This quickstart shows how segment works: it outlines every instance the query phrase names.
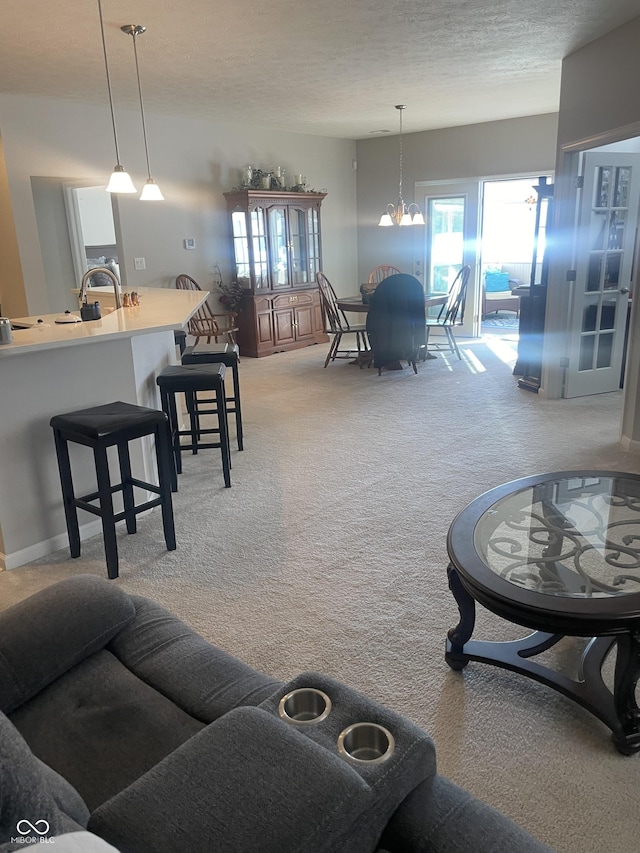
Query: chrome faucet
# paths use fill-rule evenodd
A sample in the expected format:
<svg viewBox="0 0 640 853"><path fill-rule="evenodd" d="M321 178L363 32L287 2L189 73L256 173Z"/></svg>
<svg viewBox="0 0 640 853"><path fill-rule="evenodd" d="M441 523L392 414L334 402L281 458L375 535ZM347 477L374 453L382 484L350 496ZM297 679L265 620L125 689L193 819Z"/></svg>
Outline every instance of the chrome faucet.
<svg viewBox="0 0 640 853"><path fill-rule="evenodd" d="M89 270L83 275L78 296L81 307L87 303L87 297L88 283L91 276L96 273L104 273L112 280L115 297L116 308L122 308L120 292L120 283L115 273L110 269L106 267L97 267Z"/></svg>

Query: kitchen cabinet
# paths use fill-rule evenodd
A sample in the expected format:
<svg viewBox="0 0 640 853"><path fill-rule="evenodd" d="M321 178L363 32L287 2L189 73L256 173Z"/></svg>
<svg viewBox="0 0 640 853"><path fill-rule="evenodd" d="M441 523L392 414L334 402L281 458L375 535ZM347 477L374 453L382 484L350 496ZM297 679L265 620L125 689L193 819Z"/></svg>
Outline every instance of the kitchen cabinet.
<svg viewBox="0 0 640 853"><path fill-rule="evenodd" d="M243 304L239 315L237 340L242 355L256 358L329 340L324 329L316 278L316 273L322 269L320 212L325 193L274 192L244 189L225 193L230 219L236 282L244 288Z"/></svg>

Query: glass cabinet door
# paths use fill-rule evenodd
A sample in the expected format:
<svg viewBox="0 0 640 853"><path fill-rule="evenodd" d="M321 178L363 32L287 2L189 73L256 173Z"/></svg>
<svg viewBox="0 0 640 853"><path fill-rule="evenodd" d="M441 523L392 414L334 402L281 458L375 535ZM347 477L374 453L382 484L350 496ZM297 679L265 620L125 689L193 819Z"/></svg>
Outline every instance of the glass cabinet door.
<svg viewBox="0 0 640 853"><path fill-rule="evenodd" d="M253 284L256 289L268 288L269 283L265 219L265 212L264 208L258 207L251 211L251 225L254 280Z"/></svg>
<svg viewBox="0 0 640 853"><path fill-rule="evenodd" d="M233 242L236 271L236 280L244 287L249 287L250 283L250 274L251 268L249 254L249 243L247 230L246 215L244 211L234 211L232 214L232 222Z"/></svg>
<svg viewBox="0 0 640 853"><path fill-rule="evenodd" d="M282 207L269 207L268 215L271 274L271 285L273 289L290 287L289 274L289 262L286 217L286 210Z"/></svg>
<svg viewBox="0 0 640 853"><path fill-rule="evenodd" d="M291 259L292 286L309 283L309 265L306 220L306 209L291 207L289 211L290 240L289 244Z"/></svg>
<svg viewBox="0 0 640 853"><path fill-rule="evenodd" d="M249 212L241 211L232 211L232 221L233 243L236 271L236 280L245 288L255 287L257 289L268 287L268 272L264 210L260 207ZM249 228L247 222L249 216Z"/></svg>
<svg viewBox="0 0 640 853"><path fill-rule="evenodd" d="M307 229L308 253L310 281L315 282L317 273L321 270L320 256L320 231L319 212L314 207L307 210Z"/></svg>

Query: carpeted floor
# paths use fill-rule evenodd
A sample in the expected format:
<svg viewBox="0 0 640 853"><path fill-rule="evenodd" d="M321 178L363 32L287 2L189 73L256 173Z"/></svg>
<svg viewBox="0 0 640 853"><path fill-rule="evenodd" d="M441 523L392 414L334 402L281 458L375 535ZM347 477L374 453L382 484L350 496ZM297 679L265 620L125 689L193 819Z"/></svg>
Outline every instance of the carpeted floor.
<svg viewBox="0 0 640 853"><path fill-rule="evenodd" d="M412 370L378 373L340 362L323 369L325 345L258 360L242 359L241 374L246 450L233 452L232 489L224 489L217 450L186 457L175 504L178 550L166 553L157 511L141 520L136 536L120 536L121 576L114 584L161 601L209 639L258 668L286 680L307 669L319 670L345 681L422 725L435 738L440 771L510 816L561 853L628 853L640 850L638 803L640 756L624 758L611 745L607 728L556 692L514 674L472 662L462 674L451 671L443 660L445 632L457 622L457 609L446 585L446 533L453 516L472 498L501 482L542 471L593 468L640 472L640 456L623 451L618 443L621 395L616 393L567 401L548 401L518 388L512 374L514 342L496 335L474 342L461 341L462 362L444 353ZM66 550L0 575L0 608L62 577L83 572L105 575L101 537L84 542L82 558L71 561ZM509 639L528 632L480 611L475 638ZM575 658L572 640L545 654L567 669Z"/></svg>

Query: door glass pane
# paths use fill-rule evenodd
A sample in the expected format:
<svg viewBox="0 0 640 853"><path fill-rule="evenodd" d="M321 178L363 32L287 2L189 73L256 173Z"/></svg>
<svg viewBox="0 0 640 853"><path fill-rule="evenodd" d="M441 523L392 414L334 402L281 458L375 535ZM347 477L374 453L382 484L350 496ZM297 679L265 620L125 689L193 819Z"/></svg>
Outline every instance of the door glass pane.
<svg viewBox="0 0 640 853"><path fill-rule="evenodd" d="M579 362L578 371L592 370L593 361L595 337L591 335L581 337L580 344Z"/></svg>
<svg viewBox="0 0 640 853"><path fill-rule="evenodd" d="M622 248L624 237L624 231L626 223L626 211L612 211L609 225L608 244L607 248L617 250Z"/></svg>
<svg viewBox="0 0 640 853"><path fill-rule="evenodd" d="M589 292L599 291L602 272L602 255L591 255L589 259L588 266L586 286L586 291Z"/></svg>
<svg viewBox="0 0 640 853"><path fill-rule="evenodd" d="M596 328L597 308L597 304L585 306L583 317L582 332L595 332Z"/></svg>
<svg viewBox="0 0 640 853"><path fill-rule="evenodd" d="M617 289L619 281L621 255L619 252L614 254L608 254L606 260L605 268L604 289L608 288Z"/></svg>
<svg viewBox="0 0 640 853"><path fill-rule="evenodd" d="M429 200L429 232L428 236L429 258L429 273L428 282L429 290L436 293L447 293L449 288L463 263L464 242L463 237L465 213L465 197L448 197Z"/></svg>
<svg viewBox="0 0 640 853"><path fill-rule="evenodd" d="M601 334L598 338L598 352L596 364L596 368L605 368L610 366L611 364L613 341L613 333L607 333L605 334Z"/></svg>
<svg viewBox="0 0 640 853"><path fill-rule="evenodd" d="M601 310L600 327L601 330L615 329L615 322L616 302L603 302Z"/></svg>
<svg viewBox="0 0 640 853"><path fill-rule="evenodd" d="M288 264L285 209L277 207L273 207L268 210L269 238L271 250L271 283L273 288L289 286L288 273Z"/></svg>
<svg viewBox="0 0 640 853"><path fill-rule="evenodd" d="M595 184L596 191L595 195L594 206L599 207L609 207L609 194L611 175L611 167L607 166L605 167L597 167L596 171L597 177Z"/></svg>
<svg viewBox="0 0 640 853"><path fill-rule="evenodd" d="M628 207L628 202L629 186L631 175L631 167L619 167L615 169L616 175L614 199L614 207Z"/></svg>

